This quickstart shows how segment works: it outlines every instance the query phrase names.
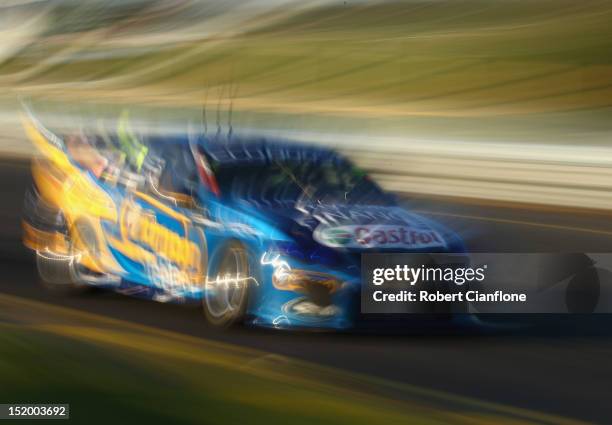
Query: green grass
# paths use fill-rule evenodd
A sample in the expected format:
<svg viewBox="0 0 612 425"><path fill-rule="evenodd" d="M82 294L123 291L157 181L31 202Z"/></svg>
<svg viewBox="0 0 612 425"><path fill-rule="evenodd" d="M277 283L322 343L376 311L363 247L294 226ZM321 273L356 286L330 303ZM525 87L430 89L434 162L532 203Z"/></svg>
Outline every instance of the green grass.
<svg viewBox="0 0 612 425"><path fill-rule="evenodd" d="M247 359L233 366L209 363L205 355L199 360L188 355L153 349L144 351L114 347L110 344L85 342L44 332L3 327L0 333L0 374L2 381L0 396L4 403L70 403L72 423L112 423L120 418L122 423L132 420L142 423L165 423L258 424L275 423L280 417L292 424L379 424L402 423L434 424L467 422L449 412L438 412L430 407L408 403L404 404L366 393L368 388L349 390L341 384L319 383L307 377L308 372L277 359L263 360L250 366ZM154 342L162 346L166 343L161 339ZM199 353L198 347L194 347L194 353Z"/></svg>
<svg viewBox="0 0 612 425"><path fill-rule="evenodd" d="M374 424L456 424L497 423L501 425L537 423L576 424L570 420L471 399L331 368L248 348L180 334L3 294L0 300L2 316L0 328L0 399L5 403L70 403L72 423L124 423L137 419L139 423L224 424L258 424L283 422L300 425L319 424L369 425Z"/></svg>

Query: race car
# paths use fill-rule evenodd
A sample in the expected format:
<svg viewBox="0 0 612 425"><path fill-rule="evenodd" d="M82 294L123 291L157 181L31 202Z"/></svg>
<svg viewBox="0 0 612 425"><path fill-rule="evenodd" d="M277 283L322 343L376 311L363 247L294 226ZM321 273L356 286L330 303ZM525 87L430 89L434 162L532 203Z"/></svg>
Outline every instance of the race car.
<svg viewBox="0 0 612 425"><path fill-rule="evenodd" d="M146 143L151 166L136 170L113 159L112 135L61 135L46 128L30 114L25 114L24 128L39 152L32 166L34 184L27 196L23 224L25 245L36 252L38 272L44 284L55 289L77 291L98 287L164 302L200 302L208 322L219 327L241 322L265 327L288 328L343 329L353 327L360 321L361 254L368 252L464 252L462 238L442 225L404 209L395 196L382 190L365 172L331 149L256 137L234 137L230 140L189 135L148 137Z"/></svg>

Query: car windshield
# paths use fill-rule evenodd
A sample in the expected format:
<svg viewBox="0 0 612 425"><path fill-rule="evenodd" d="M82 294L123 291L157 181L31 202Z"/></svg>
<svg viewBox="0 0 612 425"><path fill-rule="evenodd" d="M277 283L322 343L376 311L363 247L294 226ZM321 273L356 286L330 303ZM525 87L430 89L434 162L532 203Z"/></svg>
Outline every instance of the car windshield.
<svg viewBox="0 0 612 425"><path fill-rule="evenodd" d="M391 198L386 194L368 177L366 173L345 160L336 158L319 161L295 161L287 160L256 164L227 165L220 168L216 174L223 195L252 201L303 202L362 204L389 204Z"/></svg>

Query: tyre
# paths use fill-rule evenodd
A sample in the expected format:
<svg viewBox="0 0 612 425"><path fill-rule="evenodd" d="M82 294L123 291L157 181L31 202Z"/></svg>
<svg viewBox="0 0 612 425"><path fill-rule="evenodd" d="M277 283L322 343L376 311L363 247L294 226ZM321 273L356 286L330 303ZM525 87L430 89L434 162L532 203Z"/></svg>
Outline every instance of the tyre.
<svg viewBox="0 0 612 425"><path fill-rule="evenodd" d="M71 270L73 259L72 255L64 253L56 253L48 249L39 249L40 241L34 240L36 248L36 264L40 281L42 285L49 289L56 290L69 290L74 288L74 283L72 279ZM33 184L26 192L24 198L24 206L23 221L33 228L49 234L57 234L67 235L66 224L61 210L49 204L42 199L35 186Z"/></svg>
<svg viewBox="0 0 612 425"><path fill-rule="evenodd" d="M42 285L48 289L55 290L69 291L74 288L70 271L71 266L70 264L72 260L69 256L64 256L48 252L37 252L36 261L39 278Z"/></svg>
<svg viewBox="0 0 612 425"><path fill-rule="evenodd" d="M248 297L251 272L248 252L242 244L236 241L232 241L219 251L213 260L204 286L203 309L208 322L217 327L226 327L242 321L245 315L248 302Z"/></svg>

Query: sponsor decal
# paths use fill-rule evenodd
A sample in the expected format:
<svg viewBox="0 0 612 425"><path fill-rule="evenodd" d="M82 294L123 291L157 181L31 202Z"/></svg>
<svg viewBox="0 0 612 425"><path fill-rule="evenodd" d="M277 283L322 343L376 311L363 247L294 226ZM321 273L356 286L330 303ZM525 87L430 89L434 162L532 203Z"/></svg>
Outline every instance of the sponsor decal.
<svg viewBox="0 0 612 425"><path fill-rule="evenodd" d="M322 223L330 224L353 223L357 223L373 225L378 224L418 225L423 225L422 221L416 216L410 214L403 209L398 207L387 207L369 206L361 208L357 207L337 206L322 206L318 207L313 211L312 215Z"/></svg>
<svg viewBox="0 0 612 425"><path fill-rule="evenodd" d="M331 227L320 226L316 228L313 236L316 241L327 246L337 248L407 248L419 249L446 246L444 240L435 230L416 228L403 225L344 225Z"/></svg>
<svg viewBox="0 0 612 425"><path fill-rule="evenodd" d="M321 233L321 239L323 239L318 241L332 246L346 246L351 243L353 239L353 235L348 229L342 228L329 228L322 232Z"/></svg>
<svg viewBox="0 0 612 425"><path fill-rule="evenodd" d="M150 249L157 257L162 257L179 266L182 271L192 271L199 275L201 264L200 260L201 256L198 246L189 239L181 236L164 226L158 223L155 215L152 211L143 209L141 206L130 201L126 201L123 206L121 225L121 231L122 237L126 242L130 241L139 243ZM139 258L135 254L134 257Z"/></svg>
<svg viewBox="0 0 612 425"><path fill-rule="evenodd" d="M399 225L415 227L427 227L427 223L420 217L409 213L402 208L398 207L368 206L349 206L351 207L337 205L329 206L320 206L314 207L310 205L304 205L299 208L295 208L303 214L297 218L299 223L311 229L315 229L318 225L323 225L328 227L337 226L348 223L368 225Z"/></svg>

